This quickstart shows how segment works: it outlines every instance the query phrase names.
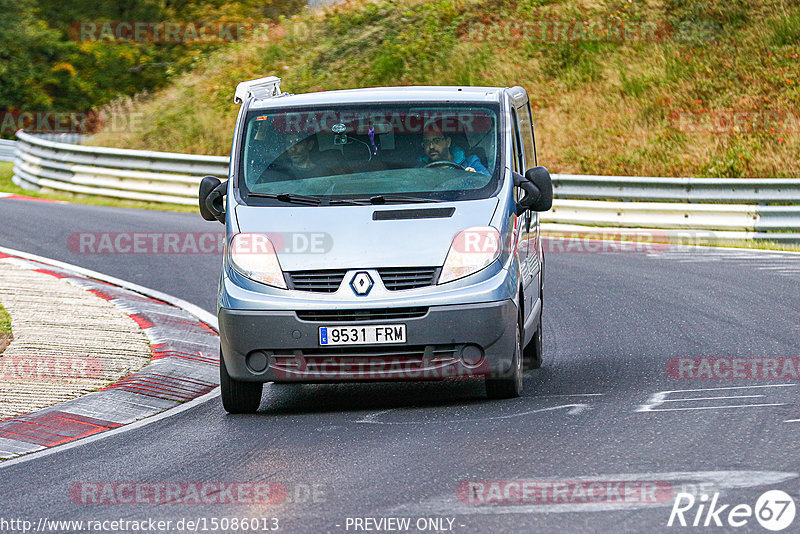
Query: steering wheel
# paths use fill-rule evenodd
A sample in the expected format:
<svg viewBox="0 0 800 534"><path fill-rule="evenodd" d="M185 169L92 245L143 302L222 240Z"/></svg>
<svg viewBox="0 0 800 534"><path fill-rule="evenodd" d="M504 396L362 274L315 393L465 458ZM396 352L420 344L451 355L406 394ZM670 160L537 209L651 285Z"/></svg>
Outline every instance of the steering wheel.
<svg viewBox="0 0 800 534"><path fill-rule="evenodd" d="M452 161L435 161L427 164L422 168L429 168L447 166L451 168L455 168L461 170L465 170L465 168L461 165Z"/></svg>

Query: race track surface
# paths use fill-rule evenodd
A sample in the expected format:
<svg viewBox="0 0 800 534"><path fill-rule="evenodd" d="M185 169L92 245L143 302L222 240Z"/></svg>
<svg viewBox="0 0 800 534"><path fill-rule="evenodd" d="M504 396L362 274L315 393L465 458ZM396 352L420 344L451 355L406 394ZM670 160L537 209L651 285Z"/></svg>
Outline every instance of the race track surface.
<svg viewBox="0 0 800 534"><path fill-rule="evenodd" d="M787 374L769 379L680 379L669 376L670 358L799 357L800 345L800 255L714 250L668 250L657 253L548 253L544 316L545 364L541 370L526 372L524 397L508 401L487 401L481 383L465 380L436 383L266 386L258 415L227 416L218 398L141 428L0 469L2 517L32 520L172 520L222 517L277 518L282 532L357 532L355 518L411 517L410 532L417 532L417 519L440 519L455 532L667 532L672 498L679 491L719 493L720 503L753 505L765 490L778 489L800 498L800 380ZM217 254L84 254L69 248L70 235L79 232L219 232L224 228L194 215L0 199L0 245L85 267L174 295L213 312L220 260ZM103 483L277 483L288 492L281 503L191 504L97 504L77 490ZM458 491L471 481L571 482L570 488L623 481L634 488L653 482L660 491L655 498L589 501L578 496L545 497L545 502L481 504L473 493ZM738 532L764 532L753 517ZM696 506L685 518L694 521Z"/></svg>

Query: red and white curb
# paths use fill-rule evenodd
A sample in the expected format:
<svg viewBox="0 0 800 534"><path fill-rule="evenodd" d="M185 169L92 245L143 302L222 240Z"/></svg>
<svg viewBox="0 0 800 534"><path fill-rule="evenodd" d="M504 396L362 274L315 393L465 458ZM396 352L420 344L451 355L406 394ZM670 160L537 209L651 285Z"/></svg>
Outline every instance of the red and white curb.
<svg viewBox="0 0 800 534"><path fill-rule="evenodd" d="M218 339L215 319L212 315L178 299L77 267L19 252L0 248L0 257L28 264L33 269L66 280L116 305L137 323L149 340L153 359L140 370L101 390L31 413L0 421L0 459L10 459L119 428L177 407L185 403L209 396L218 385Z"/></svg>
<svg viewBox="0 0 800 534"><path fill-rule="evenodd" d="M50 199L32 197L24 195L14 194L15 193L0 192L0 199L22 200L29 201L34 201L56 203L67 203L66 201Z"/></svg>

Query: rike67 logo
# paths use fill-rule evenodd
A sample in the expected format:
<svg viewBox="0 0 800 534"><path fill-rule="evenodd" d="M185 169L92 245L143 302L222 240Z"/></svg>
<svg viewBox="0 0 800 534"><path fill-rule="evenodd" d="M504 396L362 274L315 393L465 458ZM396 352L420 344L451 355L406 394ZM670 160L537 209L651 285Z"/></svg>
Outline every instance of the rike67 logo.
<svg viewBox="0 0 800 534"><path fill-rule="evenodd" d="M793 498L785 492L778 490L771 490L762 494L757 500L754 507L744 503L735 505L720 503L720 493L715 493L710 500L708 494L702 494L697 499L694 495L687 493L678 493L675 498L667 526L720 527L735 528L742 527L750 523L753 518L764 528L771 531L781 531L792 525L796 512L796 507Z"/></svg>

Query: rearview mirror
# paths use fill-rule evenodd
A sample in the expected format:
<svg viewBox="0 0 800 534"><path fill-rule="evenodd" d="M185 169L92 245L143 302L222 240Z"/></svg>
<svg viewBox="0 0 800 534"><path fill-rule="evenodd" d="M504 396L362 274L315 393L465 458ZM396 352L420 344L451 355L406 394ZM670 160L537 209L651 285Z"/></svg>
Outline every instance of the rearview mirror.
<svg viewBox="0 0 800 534"><path fill-rule="evenodd" d="M548 169L541 166L529 169L523 178L521 175L516 175L516 185L522 188L525 194L517 203L516 212L518 216L530 209L534 211L546 211L552 208L553 194L553 190L551 178Z"/></svg>
<svg viewBox="0 0 800 534"><path fill-rule="evenodd" d="M202 179L199 188L199 209L202 216L205 220L210 221L216 220L224 224L225 222L225 208L224 199L227 189L227 182L222 182L217 178L213 176L207 176Z"/></svg>

